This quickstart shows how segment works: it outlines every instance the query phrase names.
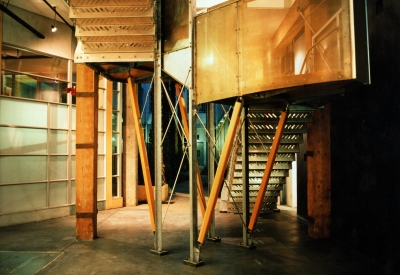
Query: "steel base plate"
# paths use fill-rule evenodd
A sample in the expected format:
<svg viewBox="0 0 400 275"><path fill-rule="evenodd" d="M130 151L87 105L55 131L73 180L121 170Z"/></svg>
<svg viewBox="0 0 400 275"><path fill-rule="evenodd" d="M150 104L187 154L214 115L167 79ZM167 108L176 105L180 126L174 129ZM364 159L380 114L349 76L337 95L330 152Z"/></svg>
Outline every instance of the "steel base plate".
<svg viewBox="0 0 400 275"><path fill-rule="evenodd" d="M149 251L153 254L155 254L161 256L163 256L169 254L169 251L165 250L160 251L152 249L152 250Z"/></svg>
<svg viewBox="0 0 400 275"><path fill-rule="evenodd" d="M199 267L204 265L204 262L200 260L199 262L194 262L188 259L184 259L186 260L183 260L183 263L186 265L193 267Z"/></svg>

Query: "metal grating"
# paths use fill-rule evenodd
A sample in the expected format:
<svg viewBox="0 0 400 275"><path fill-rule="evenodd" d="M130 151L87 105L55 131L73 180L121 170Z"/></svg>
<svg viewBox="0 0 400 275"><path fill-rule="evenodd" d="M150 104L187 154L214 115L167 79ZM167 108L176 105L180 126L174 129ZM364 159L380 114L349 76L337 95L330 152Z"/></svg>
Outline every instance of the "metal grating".
<svg viewBox="0 0 400 275"><path fill-rule="evenodd" d="M278 198L291 168L292 168L292 163L295 159L295 153L299 152L299 144L303 142L303 133L307 133L307 128L306 124L312 122L312 112L308 111L298 111L289 113L285 128L267 187L262 206L262 211L269 211L277 209ZM269 110L250 109L248 116L249 122L249 134L248 138L249 148L249 175L249 207L252 209L263 177L266 163L268 159L268 154L273 141L279 118L280 118L280 112ZM234 177L232 180L231 192L227 208L229 212L233 212L242 211L242 201L243 197L242 192L242 157L240 151L236 159Z"/></svg>
<svg viewBox="0 0 400 275"><path fill-rule="evenodd" d="M114 0L110 1L102 0L73 0L70 4L70 18L75 19L76 27L75 37L79 40L75 54L75 62L80 63L117 62L154 61L154 49L156 46L156 39L153 1L143 0Z"/></svg>

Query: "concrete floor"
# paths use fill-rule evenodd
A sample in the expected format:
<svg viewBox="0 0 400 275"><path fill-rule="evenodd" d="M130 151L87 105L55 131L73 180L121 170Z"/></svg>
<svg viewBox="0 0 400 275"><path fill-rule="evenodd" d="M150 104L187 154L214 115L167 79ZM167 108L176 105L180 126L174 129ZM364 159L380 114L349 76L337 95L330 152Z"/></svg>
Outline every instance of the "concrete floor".
<svg viewBox="0 0 400 275"><path fill-rule="evenodd" d="M98 212L98 239L91 241L79 241L75 239L75 217L71 216L33 223L0 228L0 274L380 274L384 272L376 267L372 259L331 240L313 240L307 236L307 225L298 219L295 209L281 206L281 213L263 213L258 221L257 228L253 235L256 250L249 250L240 246L242 239L242 225L240 215L229 213L216 213L216 234L222 239L221 243L207 243L202 247L200 256L206 265L196 268L184 265L183 260L189 256L189 196L177 193L173 198L173 202L169 207L163 226L163 246L169 251L169 255L159 256L150 253L154 239L151 231L147 205L102 211ZM164 214L168 206L163 204Z"/></svg>

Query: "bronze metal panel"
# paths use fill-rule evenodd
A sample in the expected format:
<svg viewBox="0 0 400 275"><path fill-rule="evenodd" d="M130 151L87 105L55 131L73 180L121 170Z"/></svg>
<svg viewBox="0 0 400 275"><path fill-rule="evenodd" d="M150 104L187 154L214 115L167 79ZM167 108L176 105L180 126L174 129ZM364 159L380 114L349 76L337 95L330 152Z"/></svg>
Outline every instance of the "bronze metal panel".
<svg viewBox="0 0 400 275"><path fill-rule="evenodd" d="M169 0L167 1L162 1L162 30L163 48L163 52L168 52L177 50L185 48L191 45L189 38L189 0Z"/></svg>
<svg viewBox="0 0 400 275"><path fill-rule="evenodd" d="M196 50L195 54L196 62L196 92L197 96L196 103L208 102L239 95L238 78L239 61L237 51L237 4L233 3L205 14L196 18Z"/></svg>
<svg viewBox="0 0 400 275"><path fill-rule="evenodd" d="M273 5L268 1L242 1L237 2L237 19L232 15L231 8L233 4L210 11L196 17L196 74L197 104L212 101L263 92L263 98L276 95L276 91L292 87L301 87L305 85L323 84L333 85L347 81L357 79L357 70L365 70L367 61L359 64L364 64L363 68L356 66L356 54L354 44L365 45L367 38L365 31L354 29L354 13L365 12L359 9L353 11L353 0L301 0L275 1ZM239 84L233 79L227 76L228 71L237 76ZM353 34L358 32L365 35L356 41ZM357 55L365 59L366 54ZM237 90L231 88L238 84ZM359 80L368 83L363 78ZM231 27L227 28L228 23ZM364 72L363 76L368 74Z"/></svg>

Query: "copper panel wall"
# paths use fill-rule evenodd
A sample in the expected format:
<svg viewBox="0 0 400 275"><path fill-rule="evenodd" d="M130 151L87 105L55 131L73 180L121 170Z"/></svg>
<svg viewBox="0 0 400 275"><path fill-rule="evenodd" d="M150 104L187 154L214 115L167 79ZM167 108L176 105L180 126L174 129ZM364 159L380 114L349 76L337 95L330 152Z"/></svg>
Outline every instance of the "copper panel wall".
<svg viewBox="0 0 400 275"><path fill-rule="evenodd" d="M202 103L242 95L290 87L319 83L327 83L356 78L356 72L352 22L352 1L346 0L289 0L272 2L267 0L258 0L250 2L240 1L208 12L197 17L196 32L196 74L197 102ZM238 92L234 87L236 87L236 74L239 80Z"/></svg>
<svg viewBox="0 0 400 275"><path fill-rule="evenodd" d="M239 95L238 78L238 68L237 39L237 4L232 4L219 9L215 10L197 18L196 23L196 51L195 55L196 69L196 90L198 98L196 101L207 102Z"/></svg>

